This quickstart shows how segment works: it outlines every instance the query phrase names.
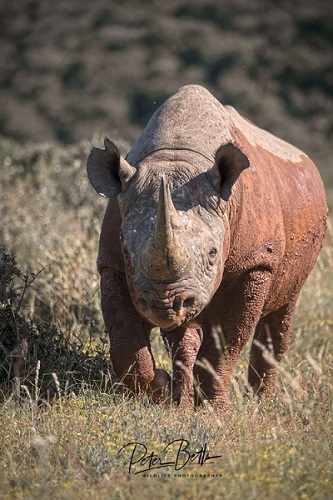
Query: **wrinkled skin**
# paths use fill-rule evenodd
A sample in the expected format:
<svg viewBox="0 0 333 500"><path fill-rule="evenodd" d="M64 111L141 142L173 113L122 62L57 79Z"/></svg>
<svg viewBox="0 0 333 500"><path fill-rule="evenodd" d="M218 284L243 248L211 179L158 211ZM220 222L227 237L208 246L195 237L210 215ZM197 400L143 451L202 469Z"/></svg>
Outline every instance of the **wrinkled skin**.
<svg viewBox="0 0 333 500"><path fill-rule="evenodd" d="M243 347L254 332L250 356L249 383L258 394L274 392L277 366L290 342L294 309L301 288L314 264L322 244L327 214L323 185L315 166L304 153L256 127L231 108L222 106L203 88L196 86L183 87L156 112L125 161L111 141L105 140L105 149L94 148L88 161L88 175L95 189L101 194L110 197L101 232L98 266L101 277L102 310L110 341L110 353L115 372L133 392L147 391L155 402L168 398L172 389L172 399L185 407L206 399L221 409L228 409L228 393L234 366ZM149 337L152 326L158 326L173 363L172 381L167 373L156 368L151 351Z"/></svg>

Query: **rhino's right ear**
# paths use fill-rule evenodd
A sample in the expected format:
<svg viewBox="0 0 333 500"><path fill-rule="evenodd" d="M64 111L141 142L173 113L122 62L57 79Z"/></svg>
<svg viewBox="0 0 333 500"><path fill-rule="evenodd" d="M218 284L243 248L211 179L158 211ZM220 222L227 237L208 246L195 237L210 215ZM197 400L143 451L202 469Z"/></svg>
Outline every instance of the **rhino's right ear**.
<svg viewBox="0 0 333 500"><path fill-rule="evenodd" d="M126 184L137 170L130 165L124 158L122 158L118 149L113 142L106 138L105 137L104 143L105 149L95 148L92 150L87 161L87 171L88 177L93 187L99 194L110 198L115 197L125 189Z"/></svg>

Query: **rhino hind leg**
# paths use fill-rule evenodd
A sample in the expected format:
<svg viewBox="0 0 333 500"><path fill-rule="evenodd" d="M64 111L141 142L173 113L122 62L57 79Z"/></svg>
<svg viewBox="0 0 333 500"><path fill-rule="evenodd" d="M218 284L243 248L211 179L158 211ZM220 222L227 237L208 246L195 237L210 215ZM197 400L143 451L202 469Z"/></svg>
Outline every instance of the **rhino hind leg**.
<svg viewBox="0 0 333 500"><path fill-rule="evenodd" d="M151 326L138 314L131 300L124 275L107 268L101 273L101 303L104 320L110 340L110 355L114 371L124 386L135 393L148 393L154 402L163 401L169 397L170 377L164 370L156 369L150 346L150 336Z"/></svg>
<svg viewBox="0 0 333 500"><path fill-rule="evenodd" d="M278 365L289 345L292 334L292 330L293 314L295 306L295 300L292 305L288 304L262 318L259 322L255 331L250 353L250 361L248 375L249 383L256 394L261 395L265 394L269 396L273 395L275 391Z"/></svg>

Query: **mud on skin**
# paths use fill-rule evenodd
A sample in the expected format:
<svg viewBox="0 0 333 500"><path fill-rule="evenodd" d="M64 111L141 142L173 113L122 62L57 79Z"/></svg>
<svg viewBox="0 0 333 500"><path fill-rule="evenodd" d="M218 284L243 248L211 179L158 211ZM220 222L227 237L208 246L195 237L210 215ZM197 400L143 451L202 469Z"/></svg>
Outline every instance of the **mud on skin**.
<svg viewBox="0 0 333 500"><path fill-rule="evenodd" d="M219 409L227 409L230 382L235 364L243 347L254 332L250 355L249 382L257 394L274 393L277 364L288 347L292 332L292 321L297 298L321 248L326 225L327 211L324 188L316 167L303 152L254 125L228 106L222 106L204 87L189 85L181 89L157 110L125 159L121 157L117 148L109 139L105 139L104 148L93 148L88 160L88 176L96 192L110 198L102 226L98 259L98 267L101 277L102 310L110 341L110 353L115 372L133 392L145 391L157 402L171 396L180 405L188 407L207 399ZM156 369L149 338L152 326L158 326L173 363L173 382L165 371ZM220 348L213 333L216 325L222 328L224 349ZM270 358L266 356L267 350L272 350Z"/></svg>

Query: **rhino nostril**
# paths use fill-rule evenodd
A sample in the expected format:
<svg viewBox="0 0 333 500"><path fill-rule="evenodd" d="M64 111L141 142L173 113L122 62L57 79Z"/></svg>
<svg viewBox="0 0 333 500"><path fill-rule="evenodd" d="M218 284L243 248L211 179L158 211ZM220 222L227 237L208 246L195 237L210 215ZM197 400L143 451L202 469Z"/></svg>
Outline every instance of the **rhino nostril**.
<svg viewBox="0 0 333 500"><path fill-rule="evenodd" d="M138 306L143 312L147 312L149 309L149 307L147 301L144 299L142 298L138 300Z"/></svg>
<svg viewBox="0 0 333 500"><path fill-rule="evenodd" d="M191 308L194 304L195 298L193 297L188 297L188 298L184 300L183 304L183 308L186 309L187 309Z"/></svg>

